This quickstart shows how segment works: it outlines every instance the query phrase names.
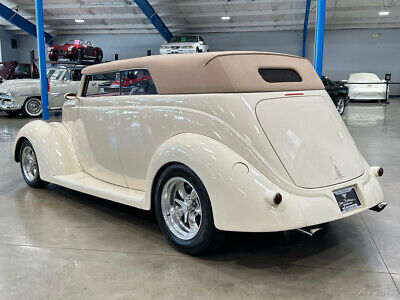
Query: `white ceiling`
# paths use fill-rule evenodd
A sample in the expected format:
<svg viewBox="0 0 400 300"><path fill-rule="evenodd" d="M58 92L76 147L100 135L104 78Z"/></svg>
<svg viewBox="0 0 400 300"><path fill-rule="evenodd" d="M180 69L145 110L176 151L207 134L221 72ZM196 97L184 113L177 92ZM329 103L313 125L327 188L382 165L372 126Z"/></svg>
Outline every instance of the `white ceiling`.
<svg viewBox="0 0 400 300"><path fill-rule="evenodd" d="M256 31L302 30L304 21L306 0L233 0L229 1L223 0L149 0L151 4L167 26L173 33L182 32L188 33ZM52 34L133 33L158 33L132 0L43 0L45 29ZM400 0L327 0L326 17L326 29L363 28L400 28ZM35 23L35 11L34 0L2 0L2 3L12 9L18 9L18 13ZM311 0L310 27L314 27L316 0ZM0 18L0 25L17 33L23 33L19 29ZM379 11L387 10L391 13L386 17L379 16ZM222 21L220 17L228 14L232 18L228 21ZM86 23L80 24L75 23L75 19L84 19Z"/></svg>

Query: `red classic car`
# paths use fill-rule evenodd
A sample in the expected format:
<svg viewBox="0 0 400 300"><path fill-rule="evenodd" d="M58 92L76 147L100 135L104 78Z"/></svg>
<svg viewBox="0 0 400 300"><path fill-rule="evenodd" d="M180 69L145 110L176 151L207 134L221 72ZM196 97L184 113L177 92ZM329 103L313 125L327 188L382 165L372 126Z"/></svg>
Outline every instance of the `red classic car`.
<svg viewBox="0 0 400 300"><path fill-rule="evenodd" d="M56 61L60 58L64 58L82 63L84 59L94 60L95 62L100 63L103 58L103 53L101 48L97 47L93 47L92 43L88 41L76 40L72 40L62 45L56 45L49 47L48 51L49 59L52 61Z"/></svg>
<svg viewBox="0 0 400 300"><path fill-rule="evenodd" d="M9 61L5 62L0 62L0 84L4 80L16 79L31 78L38 78L39 74L36 66L24 63L19 63L16 61ZM33 71L33 75L32 77L32 73Z"/></svg>

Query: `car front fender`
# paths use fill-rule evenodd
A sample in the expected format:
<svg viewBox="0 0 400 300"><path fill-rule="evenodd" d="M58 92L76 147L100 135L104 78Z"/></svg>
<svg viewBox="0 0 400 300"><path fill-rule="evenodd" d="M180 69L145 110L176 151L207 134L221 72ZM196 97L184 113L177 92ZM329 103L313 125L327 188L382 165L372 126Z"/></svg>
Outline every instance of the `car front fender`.
<svg viewBox="0 0 400 300"><path fill-rule="evenodd" d="M28 123L22 127L17 136L14 146L14 158L16 162L19 162L19 158L20 148L24 140L28 140L32 145L36 154L40 172L40 176L42 180L50 181L53 176L77 173L82 171L73 145L71 136L66 127L61 123L55 122L49 123L39 120Z"/></svg>
<svg viewBox="0 0 400 300"><path fill-rule="evenodd" d="M302 227L306 225L305 219L295 198L289 193L278 187L235 152L221 143L206 136L190 133L185 133L171 137L159 147L151 161L146 180L146 195L142 207L144 209L151 209L152 191L158 176L163 167L173 163L178 163L186 165L198 175L206 188L212 205L215 226L220 230L264 232L269 231L278 231ZM283 200L280 205L275 205L267 200L268 196L277 192L281 193Z"/></svg>

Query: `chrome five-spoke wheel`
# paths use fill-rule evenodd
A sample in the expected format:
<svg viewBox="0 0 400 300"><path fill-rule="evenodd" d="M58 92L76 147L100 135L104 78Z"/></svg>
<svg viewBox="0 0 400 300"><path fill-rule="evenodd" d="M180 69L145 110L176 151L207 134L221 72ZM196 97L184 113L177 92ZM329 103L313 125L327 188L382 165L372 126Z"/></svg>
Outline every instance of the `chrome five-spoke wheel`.
<svg viewBox="0 0 400 300"><path fill-rule="evenodd" d="M207 190L201 180L193 170L186 166L178 163L174 163L163 170L156 180L154 190L154 207L158 223L169 242L182 252L193 255L203 254L217 248L223 240L223 234L216 229L210 200Z"/></svg>
<svg viewBox="0 0 400 300"><path fill-rule="evenodd" d="M20 147L19 154L19 160L23 177L27 184L32 187L36 188L40 188L46 186L48 182L41 180L40 175L38 162L37 157L32 145L28 140L24 140Z"/></svg>
<svg viewBox="0 0 400 300"><path fill-rule="evenodd" d="M338 100L337 105L337 109L340 115L342 115L344 113L345 107L345 101L343 97L340 97Z"/></svg>
<svg viewBox="0 0 400 300"><path fill-rule="evenodd" d="M37 178L38 172L38 168L36 156L31 146L26 146L22 151L21 159L22 169L25 176L29 181L33 181Z"/></svg>
<svg viewBox="0 0 400 300"><path fill-rule="evenodd" d="M195 237L199 231L202 220L202 211L200 199L195 189L186 179L179 177L173 177L167 181L163 188L161 196L161 208L164 220L170 231L177 237L183 240L189 240Z"/></svg>

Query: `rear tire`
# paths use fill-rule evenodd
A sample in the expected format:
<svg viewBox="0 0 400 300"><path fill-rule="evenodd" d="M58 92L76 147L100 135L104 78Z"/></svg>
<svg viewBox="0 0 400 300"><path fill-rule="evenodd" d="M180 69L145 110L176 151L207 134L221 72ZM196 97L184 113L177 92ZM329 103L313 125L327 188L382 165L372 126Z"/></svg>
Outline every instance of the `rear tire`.
<svg viewBox="0 0 400 300"><path fill-rule="evenodd" d="M96 55L95 62L97 63L101 63L103 56L102 52L98 52Z"/></svg>
<svg viewBox="0 0 400 300"><path fill-rule="evenodd" d="M28 117L32 117L32 118L36 117L40 117L42 113L41 101L39 98L31 97L33 98L28 98L25 102L22 108L22 113L23 111L24 116Z"/></svg>
<svg viewBox="0 0 400 300"><path fill-rule="evenodd" d="M84 54L82 50L80 49L78 49L77 54L77 62L78 64L82 64L82 62L84 58Z"/></svg>
<svg viewBox="0 0 400 300"><path fill-rule="evenodd" d="M215 228L214 223L211 205L208 194L203 184L197 175L190 169L184 165L176 164L166 168L157 181L154 192L154 204L156 216L159 226L169 242L177 249L187 254L194 255L199 255L209 252L218 246L218 238L221 233Z"/></svg>
<svg viewBox="0 0 400 300"><path fill-rule="evenodd" d="M45 187L48 183L40 179L39 167L36 155L32 145L28 140L25 140L21 146L19 155L21 171L24 179L29 186L35 188L41 188Z"/></svg>

